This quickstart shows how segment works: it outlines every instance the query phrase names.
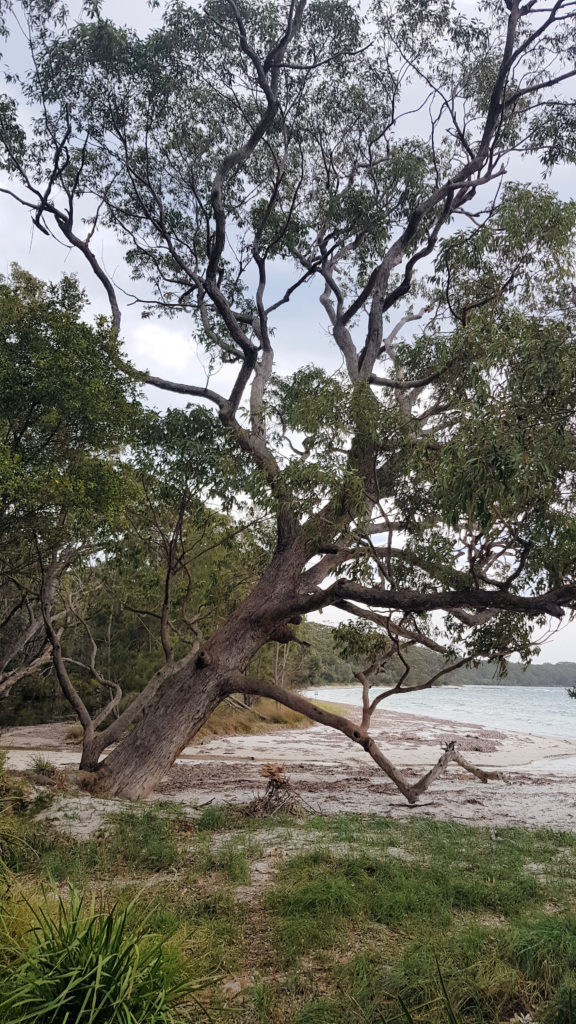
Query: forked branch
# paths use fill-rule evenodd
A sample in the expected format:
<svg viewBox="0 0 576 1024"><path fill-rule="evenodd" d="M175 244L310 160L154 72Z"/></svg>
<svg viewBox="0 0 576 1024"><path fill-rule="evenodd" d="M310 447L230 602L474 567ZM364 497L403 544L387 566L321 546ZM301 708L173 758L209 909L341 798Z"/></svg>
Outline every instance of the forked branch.
<svg viewBox="0 0 576 1024"><path fill-rule="evenodd" d="M363 748L392 781L410 804L415 804L419 798L446 769L450 763L454 762L484 783L492 779L504 780L504 775L498 771L486 771L472 764L460 754L454 742L449 743L436 764L415 783L410 783L405 776L384 754L374 739L361 727L348 718L319 707L297 692L288 690L264 680L248 677L240 673L232 673L228 682L230 693L250 693L269 698L321 724L335 729Z"/></svg>

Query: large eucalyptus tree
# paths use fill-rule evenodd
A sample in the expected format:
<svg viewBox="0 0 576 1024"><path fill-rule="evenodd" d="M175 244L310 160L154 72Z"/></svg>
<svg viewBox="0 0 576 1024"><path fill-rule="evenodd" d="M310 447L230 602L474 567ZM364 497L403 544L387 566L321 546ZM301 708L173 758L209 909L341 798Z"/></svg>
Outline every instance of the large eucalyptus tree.
<svg viewBox="0 0 576 1024"><path fill-rule="evenodd" d="M77 248L106 291L114 329L122 334L120 294L101 256L113 232L120 242L148 315L180 316L209 360L211 379L174 382L150 376L150 384L212 407L203 490L246 502L275 521L273 552L260 580L185 665L168 679L147 714L99 766L99 783L108 792L135 798L149 792L214 708L231 692L263 693L340 730L363 747L413 801L432 777L410 786L371 739L368 685L361 726L246 672L257 651L272 639L290 640L290 626L307 613L332 606L377 626L388 641L377 661L395 646L420 642L460 659L529 651L533 621L570 612L576 600L574 498L576 371L572 262L576 209L534 178L575 155L576 109L568 94L576 71L576 5L568 0L489 0L466 8L443 0L377 0L362 14L350 0L221 0L166 3L160 26L144 36L113 24L93 2L78 23L54 0L4 1L6 32L18 17L32 56L29 74L11 74L0 110L5 193L30 212L35 226ZM315 350L329 333L336 357L332 373L315 363ZM296 305L306 338L297 337L284 310ZM242 492L233 473L228 486L222 464L243 470ZM294 371L280 376L274 366L292 361Z"/></svg>

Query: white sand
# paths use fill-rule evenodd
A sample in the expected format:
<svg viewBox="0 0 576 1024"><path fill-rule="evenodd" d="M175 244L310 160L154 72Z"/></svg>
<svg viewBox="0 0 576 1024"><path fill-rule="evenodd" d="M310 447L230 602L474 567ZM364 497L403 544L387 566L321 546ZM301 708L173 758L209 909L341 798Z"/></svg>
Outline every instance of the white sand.
<svg viewBox="0 0 576 1024"><path fill-rule="evenodd" d="M246 803L264 783L259 773L263 763L283 763L292 781L309 805L325 813L363 812L403 818L417 815L482 825L524 825L576 831L576 743L568 740L494 731L477 726L381 711L375 716L373 734L388 757L413 780L435 763L445 742L455 739L470 761L483 767L506 770L509 781L484 785L455 765L424 795L416 808L410 808L387 778L361 749L330 728L318 726L305 730L279 730L269 734L214 738L188 747L152 799L169 797L189 806L228 801ZM8 767L19 770L30 766L32 757L42 755L61 767L79 762L79 749L65 742L66 726L21 727L3 732L0 741L8 750ZM358 716L358 709L348 708L351 717Z"/></svg>

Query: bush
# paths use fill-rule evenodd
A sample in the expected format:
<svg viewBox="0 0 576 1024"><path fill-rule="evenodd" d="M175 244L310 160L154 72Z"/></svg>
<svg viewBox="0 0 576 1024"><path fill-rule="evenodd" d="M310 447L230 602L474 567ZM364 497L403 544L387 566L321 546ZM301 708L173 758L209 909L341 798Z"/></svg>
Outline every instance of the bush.
<svg viewBox="0 0 576 1024"><path fill-rule="evenodd" d="M68 904L59 898L57 911L53 916L47 907L30 907L34 921L28 946L14 948L14 958L4 980L4 997L0 999L0 1021L8 1024L107 1024L174 1024L174 1005L182 1000L191 987L177 982L172 965L165 952L165 941L146 931L146 921L130 933L126 923L134 903L122 911L97 908L95 898L87 905L73 889Z"/></svg>

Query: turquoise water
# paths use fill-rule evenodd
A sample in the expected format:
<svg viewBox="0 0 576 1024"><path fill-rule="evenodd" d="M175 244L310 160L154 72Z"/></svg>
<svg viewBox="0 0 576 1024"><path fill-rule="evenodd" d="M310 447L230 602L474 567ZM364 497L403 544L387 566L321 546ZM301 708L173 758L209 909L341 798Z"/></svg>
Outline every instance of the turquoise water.
<svg viewBox="0 0 576 1024"><path fill-rule="evenodd" d="M570 699L564 687L514 687L502 685L490 687L472 685L459 687L446 686L404 695L394 695L381 703L380 708L435 718L479 725L487 728L546 736L559 737L576 741L576 700ZM361 686L345 687L324 687L307 691L308 696L361 706ZM372 697L382 691L376 687L370 690Z"/></svg>

